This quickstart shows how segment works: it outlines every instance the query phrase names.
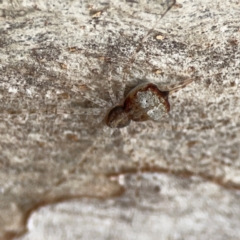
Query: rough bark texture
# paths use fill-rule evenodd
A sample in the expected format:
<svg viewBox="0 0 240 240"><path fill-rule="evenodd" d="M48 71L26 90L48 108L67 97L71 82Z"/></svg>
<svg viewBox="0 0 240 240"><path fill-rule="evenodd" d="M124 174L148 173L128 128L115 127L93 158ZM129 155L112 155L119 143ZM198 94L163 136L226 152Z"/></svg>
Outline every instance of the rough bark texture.
<svg viewBox="0 0 240 240"><path fill-rule="evenodd" d="M0 179L0 239L9 239L21 235L20 239L144 239L240 239L240 207L239 203L240 175L240 46L240 6L238 0L214 0L178 1L160 21L161 14L172 4L166 1L123 1L107 0L98 2L93 0L52 1L42 0L0 0ZM170 97L171 113L159 122L134 122L122 129L110 129L103 121L111 106L122 103L124 95L134 86L145 81L160 85L174 84L191 77L195 82Z"/></svg>

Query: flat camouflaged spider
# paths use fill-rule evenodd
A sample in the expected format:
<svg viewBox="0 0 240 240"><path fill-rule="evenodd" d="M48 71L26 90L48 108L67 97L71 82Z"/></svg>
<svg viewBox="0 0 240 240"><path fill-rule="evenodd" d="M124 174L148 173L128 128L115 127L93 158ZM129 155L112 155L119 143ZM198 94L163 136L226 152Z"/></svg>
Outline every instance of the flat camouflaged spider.
<svg viewBox="0 0 240 240"><path fill-rule="evenodd" d="M107 110L105 117L105 121L106 125L112 128L121 128L125 127L130 124L131 121L139 122L148 120L159 121L163 115L167 114L170 110L170 105L168 101L168 96L172 93L184 87L192 82L191 78L178 84L172 85L161 86L160 84L147 83L141 84L137 86L130 91L124 99L123 95L124 89L126 82L127 75L130 71L131 66L135 60L136 56L142 47L143 42L145 42L154 29L155 26L158 21L165 16L165 15L172 7L177 2L173 1L158 19L157 21L142 40L137 47L125 67L122 82L122 89L120 89L121 96L123 100L121 105L117 101L111 88L111 75L108 79L109 87L109 94L114 103L113 107ZM97 100L93 101L98 104ZM88 98L84 94L83 97ZM104 105L108 105L107 103L103 104Z"/></svg>
<svg viewBox="0 0 240 240"><path fill-rule="evenodd" d="M140 42L131 56L123 69L123 74L122 83L119 91L121 97L117 100L111 86L111 72L109 75L107 80L109 87L108 91L114 105L110 107L108 103L100 104L97 99L94 100L81 93L83 97L84 97L100 105L108 106L107 113L105 113L104 121L107 126L113 128L121 128L125 127L129 125L131 121L140 122L149 120L158 121L165 115L170 111L170 105L168 101L168 96L174 92L184 87L192 82L192 79L188 79L181 82L177 84L165 85L157 84L146 81L146 83L140 84L130 90L128 94L124 98L124 92L127 80L127 76L130 72L131 67L135 60L137 55L142 48L143 44L148 38L153 31L157 22L159 22L172 7L172 6L176 4L176 1L172 1L172 2L163 13L159 17L153 27L149 30L145 36Z"/></svg>

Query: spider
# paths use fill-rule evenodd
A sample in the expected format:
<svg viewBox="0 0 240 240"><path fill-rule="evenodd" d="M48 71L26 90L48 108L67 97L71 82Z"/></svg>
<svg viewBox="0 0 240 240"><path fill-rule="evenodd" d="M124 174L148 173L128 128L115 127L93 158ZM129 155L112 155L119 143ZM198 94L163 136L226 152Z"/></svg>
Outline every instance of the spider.
<svg viewBox="0 0 240 240"><path fill-rule="evenodd" d="M125 127L129 125L131 121L139 122L144 121L151 120L156 121L160 120L163 115L167 114L170 110L170 105L168 101L168 96L174 92L184 87L192 82L191 78L178 84L162 86L158 84L149 83L149 82L142 84L138 85L130 91L124 99L121 105L116 98L111 85L111 71L110 69L108 79L107 79L109 87L108 91L113 103L117 103L119 104L114 104L114 107L109 106L108 102L103 103L101 99L97 99L87 98L90 100L98 105L108 108L107 113L105 115L105 123L108 127L113 128L121 128ZM136 57L137 53L141 50L143 42L146 41L149 36L154 29L156 22L155 25L150 29L146 35L139 44L130 58L128 62L125 67L125 71L123 71L123 77L121 86L119 92L122 97L126 83L126 79L132 65ZM174 0L173 2L158 19L157 22L167 13L176 2ZM82 97L88 98L86 95Z"/></svg>
<svg viewBox="0 0 240 240"><path fill-rule="evenodd" d="M131 120L138 122L149 120L159 121L161 117L170 111L170 105L168 101L168 96L174 92L184 87L192 82L192 79L188 79L180 83L181 84L162 86L158 86L152 83L147 83L141 84L132 89L127 95L124 101L123 105L119 105L112 108L107 114L106 119L106 123L109 127L114 128L121 128L126 126L130 124Z"/></svg>

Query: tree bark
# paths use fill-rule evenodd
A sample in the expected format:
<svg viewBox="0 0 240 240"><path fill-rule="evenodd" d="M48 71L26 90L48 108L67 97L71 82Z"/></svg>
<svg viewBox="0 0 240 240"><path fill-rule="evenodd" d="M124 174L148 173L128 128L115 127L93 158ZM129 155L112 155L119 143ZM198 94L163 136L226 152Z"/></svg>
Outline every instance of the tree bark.
<svg viewBox="0 0 240 240"><path fill-rule="evenodd" d="M170 1L96 1L90 0L74 1L27 1L4 1L0 2L0 133L0 239L9 239L19 236L24 239L193 239L240 239L239 177L240 173L240 125L239 70L240 48L240 7L238 1L199 1L179 1L175 4ZM159 121L132 122L124 128L114 129L106 126L105 119L111 107L123 104L124 97L133 87L145 82L152 82L160 87L180 83L188 78L194 82L169 96L170 113Z"/></svg>

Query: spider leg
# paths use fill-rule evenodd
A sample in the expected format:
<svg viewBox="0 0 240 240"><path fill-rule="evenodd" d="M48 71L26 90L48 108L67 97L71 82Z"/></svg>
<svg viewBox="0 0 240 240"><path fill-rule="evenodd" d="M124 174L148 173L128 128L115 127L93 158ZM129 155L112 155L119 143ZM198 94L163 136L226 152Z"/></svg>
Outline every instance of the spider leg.
<svg viewBox="0 0 240 240"><path fill-rule="evenodd" d="M115 94L113 90L112 83L112 67L110 64L109 69L108 73L109 72L107 79L108 88L108 92L113 104L117 103L117 99Z"/></svg>
<svg viewBox="0 0 240 240"><path fill-rule="evenodd" d="M159 16L151 28L143 38L138 45L127 63L125 66L123 70L124 72L123 76L122 81L119 92L119 98L123 98L124 96L124 92L126 85L127 81L127 77L129 74L131 70L132 65L134 62L138 53L142 48L143 44L148 38L150 35L154 30L156 26L159 22L166 14L176 3L176 0L173 0L173 1L162 14L159 15Z"/></svg>
<svg viewBox="0 0 240 240"><path fill-rule="evenodd" d="M194 79L188 79L184 81L179 83L165 86L158 86L161 91L165 92L169 92L169 94L171 94L178 91L179 90L185 87L194 81L192 80Z"/></svg>
<svg viewBox="0 0 240 240"><path fill-rule="evenodd" d="M94 96L92 96L89 92L85 92L81 91L75 86L73 86L73 88L71 90L76 93L81 95L84 99L88 100L93 103L101 107L110 107L111 105L112 104L98 97ZM90 89L92 88L90 87L89 87ZM94 90L93 88L92 90Z"/></svg>

